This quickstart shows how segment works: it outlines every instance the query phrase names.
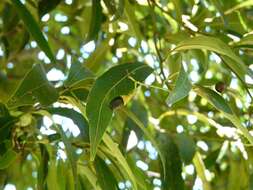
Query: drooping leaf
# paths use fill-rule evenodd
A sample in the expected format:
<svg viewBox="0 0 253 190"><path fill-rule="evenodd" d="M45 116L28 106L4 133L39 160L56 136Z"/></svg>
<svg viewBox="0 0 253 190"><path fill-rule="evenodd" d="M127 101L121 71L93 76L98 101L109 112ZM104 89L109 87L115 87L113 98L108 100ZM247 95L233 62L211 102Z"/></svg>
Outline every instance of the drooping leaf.
<svg viewBox="0 0 253 190"><path fill-rule="evenodd" d="M94 40L97 36L99 32L101 27L102 21L103 16L101 3L100 0L92 0L92 14L90 23L88 37L87 35L86 41Z"/></svg>
<svg viewBox="0 0 253 190"><path fill-rule="evenodd" d="M116 66L110 69L98 78L97 79L89 94L86 109L87 115L89 122L90 127L89 134L90 132L91 152L91 159L95 159L96 150L107 127L111 119L113 112L110 108L110 102L116 97L129 94L135 87L135 83L133 79L140 82L144 80L152 71L150 67L144 64L138 63L134 63L132 64L124 64Z"/></svg>
<svg viewBox="0 0 253 190"><path fill-rule="evenodd" d="M188 78L188 76L186 72L185 72L182 64L181 67L175 86L175 87L171 93L169 95L166 101L169 106L170 104L170 106L180 100L187 96L189 92L191 89L191 84Z"/></svg>
<svg viewBox="0 0 253 190"><path fill-rule="evenodd" d="M60 0L39 0L38 5L38 12L39 18L40 18L47 13L48 13L57 7L57 5L62 1Z"/></svg>
<svg viewBox="0 0 253 190"><path fill-rule="evenodd" d="M127 0L125 1L124 12L128 21L129 27L130 27L130 31L133 32L133 33L138 40L141 40L142 39L142 35L139 28L135 14L135 7L131 5L129 1Z"/></svg>
<svg viewBox="0 0 253 190"><path fill-rule="evenodd" d="M41 49L43 50L50 60L54 63L56 62L55 59L54 55L47 41L43 35L36 21L33 17L32 15L25 6L25 5L20 2L20 0L11 0L11 1L16 8L17 11L20 17L23 21L27 29L38 44Z"/></svg>
<svg viewBox="0 0 253 190"><path fill-rule="evenodd" d="M186 164L190 164L194 156L196 150L196 146L194 141L191 137L186 135L187 134L177 134L175 137L175 142L178 147L179 152L182 159Z"/></svg>
<svg viewBox="0 0 253 190"><path fill-rule="evenodd" d="M109 135L105 134L104 133L103 140L103 141L107 148L103 147L101 148L104 150L111 156L116 160L117 164L122 171L123 169L123 172L126 176L131 182L134 190L137 190L137 182L134 174L127 162L127 161L120 151L117 144L113 142L113 141Z"/></svg>
<svg viewBox="0 0 253 190"><path fill-rule="evenodd" d="M158 139L160 148L165 158L165 162L166 172L165 174L163 172L164 177L162 179L162 187L167 190L183 190L184 188L184 181L183 181L181 173L182 169L182 164L178 149L176 145L171 137L165 134L159 134L159 138Z"/></svg>
<svg viewBox="0 0 253 190"><path fill-rule="evenodd" d="M58 98L58 93L57 91L47 79L45 71L42 65L40 64L36 64L26 75L18 87L13 95L9 100L7 103L8 106L13 107L17 107L23 105L32 105L37 102L40 102L41 105L46 106L51 104L57 100Z"/></svg>
<svg viewBox="0 0 253 190"><path fill-rule="evenodd" d="M101 158L97 157L96 158L94 163L95 165L96 173L98 178L98 182L100 185L102 189L118 190L118 184L114 176L114 175L110 169L109 169L107 164Z"/></svg>
<svg viewBox="0 0 253 190"><path fill-rule="evenodd" d="M225 100L218 94L214 91L208 88L199 86L195 86L197 87L194 87L194 91L199 95L208 100L213 106L219 110L221 110L226 113L231 114L232 114L232 110L231 109Z"/></svg>
<svg viewBox="0 0 253 190"><path fill-rule="evenodd" d="M47 150L45 145L41 144L40 143L41 158L39 167L38 172L38 190L42 190L46 189L46 178L48 174L48 168L49 158L49 154Z"/></svg>
<svg viewBox="0 0 253 190"><path fill-rule="evenodd" d="M12 163L13 162L15 161L18 155L14 150L10 149L1 156L0 157L0 169L4 169L9 167Z"/></svg>
<svg viewBox="0 0 253 190"><path fill-rule="evenodd" d="M73 63L71 66L68 76L67 80L65 82L65 86L71 87L74 88L85 88L86 86L88 87L94 80L94 76L91 71L86 68L80 63Z"/></svg>
<svg viewBox="0 0 253 190"><path fill-rule="evenodd" d="M204 49L218 53L221 57L226 63L226 64L234 73L238 75L238 76L242 81L246 80L244 78L246 74L249 74L253 79L253 73L249 70L240 58L231 50L229 46L222 41L217 38L204 36L195 36L197 37L190 38L185 40L178 44L174 50L172 51L178 51L194 49Z"/></svg>

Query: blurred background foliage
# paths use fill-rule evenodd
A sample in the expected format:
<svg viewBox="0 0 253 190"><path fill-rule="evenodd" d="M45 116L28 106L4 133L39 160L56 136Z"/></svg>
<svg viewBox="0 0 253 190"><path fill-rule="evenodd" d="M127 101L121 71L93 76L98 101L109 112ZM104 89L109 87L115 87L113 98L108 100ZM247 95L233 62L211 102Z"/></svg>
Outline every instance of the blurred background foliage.
<svg viewBox="0 0 253 190"><path fill-rule="evenodd" d="M253 143L252 113L253 77L252 51L253 43L253 0L247 0L20 0L1 0L0 7L0 189L9 190L110 190L114 189L163 190L241 190L253 190ZM135 88L131 93L109 99L112 118L104 132L99 125L98 129L104 137L97 147L95 160L91 161L90 149L93 145L90 136L94 133L90 130L91 116L97 117L97 108L93 105L86 109L91 99L95 101L107 95L102 93L119 74L111 69L124 64L138 63L146 64L154 70L145 80L132 78L124 88L130 88L133 82ZM91 89L95 91L94 82L99 88L93 97L88 96ZM96 83L106 72L108 76Z"/></svg>

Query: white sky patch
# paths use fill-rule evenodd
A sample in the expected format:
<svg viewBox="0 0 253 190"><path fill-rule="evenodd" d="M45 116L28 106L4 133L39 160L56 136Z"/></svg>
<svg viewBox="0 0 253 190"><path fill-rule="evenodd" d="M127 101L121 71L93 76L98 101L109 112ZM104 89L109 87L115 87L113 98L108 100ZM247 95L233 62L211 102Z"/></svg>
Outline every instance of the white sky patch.
<svg viewBox="0 0 253 190"><path fill-rule="evenodd" d="M65 2L67 5L71 5L73 2L73 0L65 0Z"/></svg>
<svg viewBox="0 0 253 190"><path fill-rule="evenodd" d="M70 32L70 27L66 26L65 26L61 28L61 33L65 35L69 34Z"/></svg>
<svg viewBox="0 0 253 190"><path fill-rule="evenodd" d="M193 165L191 164L186 166L185 167L185 172L190 175L193 175L195 170Z"/></svg>
<svg viewBox="0 0 253 190"><path fill-rule="evenodd" d="M65 132L68 131L70 131L74 137L77 137L80 133L80 131L77 125L70 119L69 118L58 115L53 115L53 119L55 123L60 124Z"/></svg>
<svg viewBox="0 0 253 190"><path fill-rule="evenodd" d="M246 75L245 78L246 83L251 84L253 84L253 79L248 75Z"/></svg>
<svg viewBox="0 0 253 190"><path fill-rule="evenodd" d="M234 89L238 89L238 80L234 78L231 80L230 87Z"/></svg>
<svg viewBox="0 0 253 190"><path fill-rule="evenodd" d="M140 150L144 150L145 146L145 143L143 141L139 141L139 144L138 142L137 146Z"/></svg>
<svg viewBox="0 0 253 190"><path fill-rule="evenodd" d="M127 144L126 150L128 151L135 147L138 143L138 139L135 132L132 130L130 132L129 138Z"/></svg>
<svg viewBox="0 0 253 190"><path fill-rule="evenodd" d="M203 190L203 184L200 178L198 177L197 177L194 184L193 189L194 190Z"/></svg>
<svg viewBox="0 0 253 190"><path fill-rule="evenodd" d="M125 189L125 183L121 182L120 181L118 185L119 189Z"/></svg>
<svg viewBox="0 0 253 190"><path fill-rule="evenodd" d="M96 46L95 47L95 42L93 41L91 41L85 44L80 48L80 52L82 53L86 52L90 53L94 51Z"/></svg>
<svg viewBox="0 0 253 190"><path fill-rule="evenodd" d="M190 78L193 82L197 82L200 78L200 77L197 71L191 71L190 74Z"/></svg>
<svg viewBox="0 0 253 190"><path fill-rule="evenodd" d="M146 41L142 40L141 43L141 47L144 53L147 53L148 51L148 45Z"/></svg>
<svg viewBox="0 0 253 190"><path fill-rule="evenodd" d="M155 80L155 75L153 74L151 74L146 78L145 83L147 85L151 85Z"/></svg>
<svg viewBox="0 0 253 190"><path fill-rule="evenodd" d="M7 184L7 186L6 184L4 190L16 190L16 189L15 185L11 184Z"/></svg>
<svg viewBox="0 0 253 190"><path fill-rule="evenodd" d="M179 125L176 127L177 133L183 133L184 131L184 129L182 125Z"/></svg>
<svg viewBox="0 0 253 190"><path fill-rule="evenodd" d="M209 57L211 61L215 61L217 63L221 63L222 61L220 57L216 54L212 52Z"/></svg>
<svg viewBox="0 0 253 190"><path fill-rule="evenodd" d="M198 141L197 144L198 147L202 149L202 150L207 152L209 148L207 144L203 141Z"/></svg>
<svg viewBox="0 0 253 190"><path fill-rule="evenodd" d="M4 54L4 52L1 46L0 47L0 56L3 56Z"/></svg>
<svg viewBox="0 0 253 190"><path fill-rule="evenodd" d="M197 117L194 115L187 115L187 122L188 120L189 124L193 124L197 122Z"/></svg>
<svg viewBox="0 0 253 190"><path fill-rule="evenodd" d="M157 178L154 178L153 180L153 184L157 186L161 186L162 184L161 180Z"/></svg>
<svg viewBox="0 0 253 190"><path fill-rule="evenodd" d="M46 22L50 19L50 15L48 13L44 15L41 19L42 22Z"/></svg>
<svg viewBox="0 0 253 190"><path fill-rule="evenodd" d="M190 16L188 15L182 15L182 20L185 25L185 26L193 31L197 32L198 30L198 29L194 24L190 22Z"/></svg>
<svg viewBox="0 0 253 190"><path fill-rule="evenodd" d="M56 56L56 59L59 60L63 59L65 55L65 53L64 49L59 49Z"/></svg>
<svg viewBox="0 0 253 190"><path fill-rule="evenodd" d="M65 76L63 72L57 69L53 68L47 73L47 79L50 81L61 81L65 79Z"/></svg>
<svg viewBox="0 0 253 190"><path fill-rule="evenodd" d="M140 160L139 159L136 163L136 166L143 170L143 171L147 171L149 167L148 166L146 163Z"/></svg>
<svg viewBox="0 0 253 190"><path fill-rule="evenodd" d="M236 36L231 34L227 34L227 36L235 42L241 41L240 40L240 38Z"/></svg>
<svg viewBox="0 0 253 190"><path fill-rule="evenodd" d="M205 75L206 80L207 79L211 79L213 77L213 73L209 70L208 70Z"/></svg>
<svg viewBox="0 0 253 190"><path fill-rule="evenodd" d="M128 40L129 45L133 47L135 47L137 43L137 42L136 38L132 37L131 36Z"/></svg>
<svg viewBox="0 0 253 190"><path fill-rule="evenodd" d="M120 28L121 31L127 31L128 29L128 25L126 23L122 22L118 22L118 24Z"/></svg>
<svg viewBox="0 0 253 190"><path fill-rule="evenodd" d="M66 22L68 19L69 18L65 15L58 13L57 13L54 18L56 20L54 21L61 22Z"/></svg>
<svg viewBox="0 0 253 190"><path fill-rule="evenodd" d="M37 43L35 41L31 41L31 46L32 48L36 48L37 47Z"/></svg>

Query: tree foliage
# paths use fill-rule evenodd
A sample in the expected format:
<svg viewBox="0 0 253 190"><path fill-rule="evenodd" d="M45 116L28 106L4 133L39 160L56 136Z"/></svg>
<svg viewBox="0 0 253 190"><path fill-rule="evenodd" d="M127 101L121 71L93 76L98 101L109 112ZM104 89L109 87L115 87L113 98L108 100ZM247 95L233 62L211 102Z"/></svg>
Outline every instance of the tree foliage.
<svg viewBox="0 0 253 190"><path fill-rule="evenodd" d="M120 189L137 190L175 190L220 189L232 190L253 189L252 178L253 112L253 66L252 62L253 28L253 0L247 0L80 0L2 0L0 4L0 189L35 190L116 190Z"/></svg>

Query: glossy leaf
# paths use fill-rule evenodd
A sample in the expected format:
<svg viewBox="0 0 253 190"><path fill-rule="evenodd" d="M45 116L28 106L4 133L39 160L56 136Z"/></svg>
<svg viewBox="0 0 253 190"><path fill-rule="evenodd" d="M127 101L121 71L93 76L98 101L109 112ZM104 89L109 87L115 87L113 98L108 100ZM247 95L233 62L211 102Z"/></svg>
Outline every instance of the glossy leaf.
<svg viewBox="0 0 253 190"><path fill-rule="evenodd" d="M219 110L221 110L226 113L231 114L232 114L232 110L231 109L224 99L218 94L212 90L208 88L204 87L196 86L195 88L194 86L194 91L199 95L208 100L213 106Z"/></svg>
<svg viewBox="0 0 253 190"><path fill-rule="evenodd" d="M91 152L91 159L93 160L95 156L97 147L98 146L107 127L110 122L113 112L110 108L110 102L116 97L129 94L135 87L135 83L134 83L133 79L137 81L142 81L152 72L151 68L144 64L138 63L131 64L125 64L113 67L99 77L97 79L89 94L86 110L89 123L90 127L89 134L90 132ZM118 75L114 75L115 72Z"/></svg>
<svg viewBox="0 0 253 190"><path fill-rule="evenodd" d="M173 105L173 104L187 96L189 92L191 89L191 84L188 78L188 76L186 72L185 72L183 67L181 64L181 68L178 77L176 81L175 87L171 93L169 95L166 101L169 106Z"/></svg>
<svg viewBox="0 0 253 190"><path fill-rule="evenodd" d="M16 8L17 11L20 17L23 21L27 29L38 44L41 49L43 50L50 60L54 63L56 62L55 59L54 55L48 43L40 29L40 28L36 22L36 21L32 15L25 6L19 1L21 0L11 0L11 1Z"/></svg>
<svg viewBox="0 0 253 190"><path fill-rule="evenodd" d="M102 189L106 189L117 190L118 188L118 184L115 178L113 173L111 171L108 166L101 158L97 157L95 160L94 164L95 164L96 173L98 177L98 182L100 185Z"/></svg>
<svg viewBox="0 0 253 190"><path fill-rule="evenodd" d="M162 175L164 175L164 179L162 183L162 185L164 189L173 190L183 190L184 188L184 182L181 175L182 168L182 164L178 149L176 145L171 137L165 134L160 134L159 137L159 144L161 151L162 151L166 161L165 160L166 173Z"/></svg>
<svg viewBox="0 0 253 190"><path fill-rule="evenodd" d="M51 104L55 102L58 98L58 93L56 89L49 82L47 79L45 71L42 65L40 64L36 64L26 75L18 87L13 95L8 102L8 106L13 107L17 107L23 105L31 105L39 101L41 105L46 106Z"/></svg>
<svg viewBox="0 0 253 190"><path fill-rule="evenodd" d="M79 63L76 63L72 64L66 81L65 82L65 86L71 87L74 88L79 88L77 87L84 88L88 88L92 82L93 82L95 77L94 76L91 71L86 68Z"/></svg>
<svg viewBox="0 0 253 190"><path fill-rule="evenodd" d="M63 0L39 0L38 7L38 14L40 18L51 11L56 8L56 6Z"/></svg>
<svg viewBox="0 0 253 190"><path fill-rule="evenodd" d="M253 79L253 75L252 72L248 69L240 58L230 49L228 45L227 45L222 41L217 38L204 36L195 36L197 37L190 38L178 44L176 48L172 51L178 51L194 49L205 49L219 54L226 63L226 64L233 72L237 74L240 79L244 81L245 74L249 74Z"/></svg>
<svg viewBox="0 0 253 190"><path fill-rule="evenodd" d="M9 167L12 163L13 162L15 161L18 155L14 150L10 149L4 154L5 155L0 156L0 169L4 169Z"/></svg>
<svg viewBox="0 0 253 190"><path fill-rule="evenodd" d="M180 155L180 156L182 159L186 164L190 164L194 156L196 150L196 146L194 141L191 137L184 134L177 134L175 137L175 142L178 148Z"/></svg>
<svg viewBox="0 0 253 190"><path fill-rule="evenodd" d="M103 13L102 12L102 8L100 0L92 0L92 14L89 28L89 32L86 40L88 41L96 39L100 30L102 22Z"/></svg>

